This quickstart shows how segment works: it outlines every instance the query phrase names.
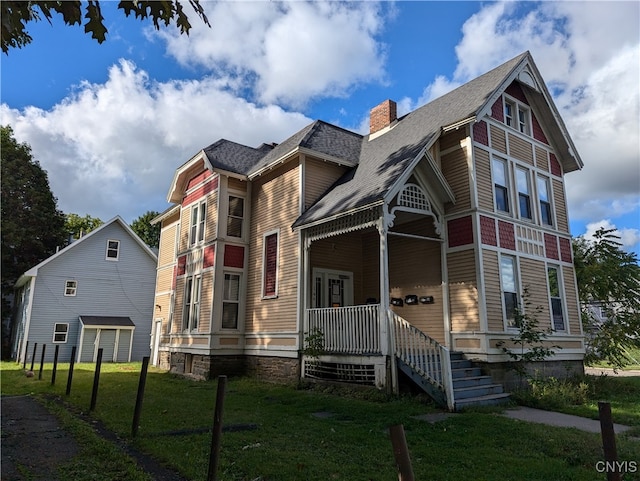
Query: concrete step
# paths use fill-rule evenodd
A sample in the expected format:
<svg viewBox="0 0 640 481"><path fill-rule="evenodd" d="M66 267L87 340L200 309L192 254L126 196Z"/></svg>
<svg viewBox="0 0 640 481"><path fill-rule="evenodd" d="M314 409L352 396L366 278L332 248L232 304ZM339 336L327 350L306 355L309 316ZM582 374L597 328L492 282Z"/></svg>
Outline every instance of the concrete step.
<svg viewBox="0 0 640 481"><path fill-rule="evenodd" d="M474 406L487 406L504 404L509 401L509 393L503 393L499 394L495 394L483 396L469 398L457 400L455 402L455 410L458 411L462 409Z"/></svg>

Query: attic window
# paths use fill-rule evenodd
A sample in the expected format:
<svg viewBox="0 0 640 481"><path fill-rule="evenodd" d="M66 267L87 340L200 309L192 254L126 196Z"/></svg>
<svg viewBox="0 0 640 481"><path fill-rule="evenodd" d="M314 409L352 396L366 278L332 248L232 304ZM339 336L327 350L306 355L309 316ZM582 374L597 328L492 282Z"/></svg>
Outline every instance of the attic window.
<svg viewBox="0 0 640 481"><path fill-rule="evenodd" d="M504 104L504 120L505 124L517 130L526 135L530 135L531 129L530 111L526 106L513 99L505 97Z"/></svg>
<svg viewBox="0 0 640 481"><path fill-rule="evenodd" d="M65 287L64 296L76 296L77 288L77 281L75 280L67 280L65 284Z"/></svg>
<svg viewBox="0 0 640 481"><path fill-rule="evenodd" d="M110 260L117 261L119 257L119 250L120 240L107 240L106 256L106 260Z"/></svg>

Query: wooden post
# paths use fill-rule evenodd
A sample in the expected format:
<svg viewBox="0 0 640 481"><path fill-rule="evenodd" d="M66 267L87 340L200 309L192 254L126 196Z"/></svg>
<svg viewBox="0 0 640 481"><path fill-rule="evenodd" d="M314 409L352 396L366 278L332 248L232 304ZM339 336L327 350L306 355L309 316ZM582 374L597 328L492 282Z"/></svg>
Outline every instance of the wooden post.
<svg viewBox="0 0 640 481"><path fill-rule="evenodd" d="M600 424L601 426L601 433L605 460L605 464L607 476L607 481L620 481L621 478L617 462L618 461L614 429L612 419L610 402L598 402Z"/></svg>
<svg viewBox="0 0 640 481"><path fill-rule="evenodd" d="M34 345L31 362L30 371L32 371L33 372L35 356L36 355L37 343L34 343Z"/></svg>
<svg viewBox="0 0 640 481"><path fill-rule="evenodd" d="M46 344L43 344L41 354L41 360L39 370L39 375L38 379L40 380L42 379L43 367L46 349Z"/></svg>
<svg viewBox="0 0 640 481"><path fill-rule="evenodd" d="M149 356L143 357L143 359L139 382L136 401L132 426L132 437L136 436L138 431L143 399L146 382L147 373L149 362Z"/></svg>
<svg viewBox="0 0 640 481"><path fill-rule="evenodd" d="M76 346L72 346L71 360L70 358L68 377L66 389L66 396L70 395L74 368L76 353Z"/></svg>
<svg viewBox="0 0 640 481"><path fill-rule="evenodd" d="M218 383L213 427L207 481L216 481L217 479L218 457L221 443L222 425L222 417L225 393L225 389L227 380L227 376L222 375L218 377Z"/></svg>
<svg viewBox="0 0 640 481"><path fill-rule="evenodd" d="M103 348L99 348L97 353L97 357L95 370L91 401L90 406L90 411L93 411L95 409L98 391L100 373L101 365L102 360Z"/></svg>
<svg viewBox="0 0 640 481"><path fill-rule="evenodd" d="M399 481L415 481L408 449L403 426L402 424L389 427L390 436L392 444L395 459L399 472Z"/></svg>
<svg viewBox="0 0 640 481"><path fill-rule="evenodd" d="M51 381L51 385L55 385L56 375L57 371L57 367L59 351L59 345L58 343L55 347L54 356L53 368Z"/></svg>

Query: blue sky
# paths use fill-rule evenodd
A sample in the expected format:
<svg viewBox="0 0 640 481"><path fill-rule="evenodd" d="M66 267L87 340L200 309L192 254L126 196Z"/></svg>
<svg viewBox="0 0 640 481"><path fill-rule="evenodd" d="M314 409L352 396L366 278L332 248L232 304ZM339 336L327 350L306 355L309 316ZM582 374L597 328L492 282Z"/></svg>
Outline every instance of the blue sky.
<svg viewBox="0 0 640 481"><path fill-rule="evenodd" d="M120 214L128 223L149 210L163 211L168 205L165 197L175 169L204 147L223 137L250 146L282 141L315 118L365 133L370 108L389 98L398 102L400 116L524 51L532 53L586 166L566 177L572 235L590 235L599 225L618 229L626 249L640 252L640 2L397 2L311 3L289 2L202 2L213 28L208 28L192 13L193 28L188 38L172 28L155 31L148 23L124 17L114 1L101 3L109 36L101 46L79 27L64 27L59 19L29 24L34 43L1 56L0 123L11 125L18 141L30 143L34 156L48 172L51 187L61 210L107 219Z"/></svg>

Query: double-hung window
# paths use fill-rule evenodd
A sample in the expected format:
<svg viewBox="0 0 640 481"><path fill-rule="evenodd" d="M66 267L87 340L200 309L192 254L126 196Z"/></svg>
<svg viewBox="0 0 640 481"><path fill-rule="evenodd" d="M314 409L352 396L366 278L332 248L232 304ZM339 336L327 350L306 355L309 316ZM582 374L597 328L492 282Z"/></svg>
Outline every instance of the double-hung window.
<svg viewBox="0 0 640 481"><path fill-rule="evenodd" d="M183 330L188 332L197 330L198 326L200 297L201 293L201 276L193 276L187 278L185 282L183 321Z"/></svg>
<svg viewBox="0 0 640 481"><path fill-rule="evenodd" d="M67 280L65 283L65 287L64 296L76 296L77 290L77 281L75 280Z"/></svg>
<svg viewBox="0 0 640 481"><path fill-rule="evenodd" d="M500 262L501 277L505 316L507 327L513 328L518 327L517 322L518 294L515 258L510 256L502 256Z"/></svg>
<svg viewBox="0 0 640 481"><path fill-rule="evenodd" d="M532 219L529 174L528 170L518 167L516 171L516 180L518 192L518 202L520 218L527 219Z"/></svg>
<svg viewBox="0 0 640 481"><path fill-rule="evenodd" d="M230 195L229 199L227 223L227 235L231 237L236 237L241 238L243 234L244 206L244 198Z"/></svg>
<svg viewBox="0 0 640 481"><path fill-rule="evenodd" d="M496 210L504 212L510 212L509 198L507 162L500 159L494 158L492 162L492 170L494 186L495 202Z"/></svg>
<svg viewBox="0 0 640 481"><path fill-rule="evenodd" d="M120 240L107 240L106 255L106 259L109 260L117 261L119 257L119 252Z"/></svg>
<svg viewBox="0 0 640 481"><path fill-rule="evenodd" d="M540 215L542 224L551 226L553 225L550 199L549 192L549 181L546 177L538 176L537 180L538 194L540 209Z"/></svg>
<svg viewBox="0 0 640 481"><path fill-rule="evenodd" d="M192 246L203 241L204 237L206 218L206 200L192 206L191 213L189 241L189 245Z"/></svg>
<svg viewBox="0 0 640 481"><path fill-rule="evenodd" d="M528 108L514 100L510 99L505 99L504 106L504 120L505 124L517 130L526 135L530 135L530 112Z"/></svg>
<svg viewBox="0 0 640 481"><path fill-rule="evenodd" d="M229 329L238 329L238 318L240 294L240 274L234 273L224 273L223 299L222 328Z"/></svg>
<svg viewBox="0 0 640 481"><path fill-rule="evenodd" d="M556 331L563 331L566 329L563 305L561 294L560 277L558 268L553 266L548 266L547 268L549 292L553 325L553 329Z"/></svg>
<svg viewBox="0 0 640 481"><path fill-rule="evenodd" d="M279 236L277 231L265 234L263 238L263 297L268 298L277 296L278 278L277 280L278 258L278 252Z"/></svg>
<svg viewBox="0 0 640 481"><path fill-rule="evenodd" d="M55 323L54 326L53 343L67 343L67 337L68 333L69 323Z"/></svg>

